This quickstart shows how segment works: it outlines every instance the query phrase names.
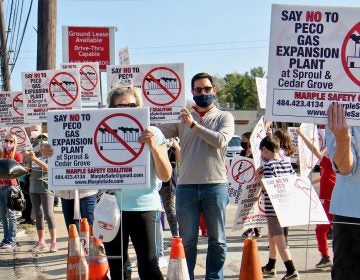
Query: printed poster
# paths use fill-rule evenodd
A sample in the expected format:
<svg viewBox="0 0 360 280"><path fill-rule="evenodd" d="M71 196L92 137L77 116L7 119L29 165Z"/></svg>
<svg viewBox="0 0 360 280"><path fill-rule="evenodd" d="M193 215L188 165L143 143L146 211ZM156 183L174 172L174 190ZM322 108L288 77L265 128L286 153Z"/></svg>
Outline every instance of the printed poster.
<svg viewBox="0 0 360 280"><path fill-rule="evenodd" d="M301 122L320 124L327 124L327 110L330 103L337 102L344 105L347 120L349 125L360 125L360 25L359 18L360 8L350 7L302 6L273 4L272 8L268 71L267 99L265 117L267 119L285 122Z"/></svg>
<svg viewBox="0 0 360 280"><path fill-rule="evenodd" d="M299 177L294 175L289 176L261 179L269 196L281 226L282 227L294 226L312 224L329 224L327 216L323 208L319 198L310 181L308 178Z"/></svg>
<svg viewBox="0 0 360 280"><path fill-rule="evenodd" d="M104 109L53 111L48 111L48 126L49 142L54 150L53 156L49 158L49 187L54 190L99 189L149 188L150 154L148 146L137 141L143 130L149 127L149 108L117 108L115 109Z"/></svg>
<svg viewBox="0 0 360 280"><path fill-rule="evenodd" d="M46 114L47 110L60 109L64 110L77 109L81 108L80 80L79 71L73 70L67 70L50 70L27 72L21 73L22 81L24 109L25 114L24 115L25 123L35 123L46 122Z"/></svg>
<svg viewBox="0 0 360 280"><path fill-rule="evenodd" d="M174 123L180 122L179 117L181 110L185 108L186 99L184 81L184 63L176 63L174 64L165 64L157 65L153 64L139 65L130 65L126 66L120 65L113 65L107 66L107 79L108 93L112 88L120 85L121 87L132 86L139 88L143 98L144 106L150 107L150 123Z"/></svg>
<svg viewBox="0 0 360 280"><path fill-rule="evenodd" d="M98 104L101 100L101 76L99 68L99 62L87 62L85 63L62 63L61 66L62 69L78 69L80 76L80 84L81 98L82 104L94 103Z"/></svg>
<svg viewBox="0 0 360 280"><path fill-rule="evenodd" d="M261 191L262 187L259 183L254 181L243 185L241 193L240 193L238 206L233 225L233 230L242 230L250 228L258 227L262 227L267 224L265 213L264 202L264 197Z"/></svg>

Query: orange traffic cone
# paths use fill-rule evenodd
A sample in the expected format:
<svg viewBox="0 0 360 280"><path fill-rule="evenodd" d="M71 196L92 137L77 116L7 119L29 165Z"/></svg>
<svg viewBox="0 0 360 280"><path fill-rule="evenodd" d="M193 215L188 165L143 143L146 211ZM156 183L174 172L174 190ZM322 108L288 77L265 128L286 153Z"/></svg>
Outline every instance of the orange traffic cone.
<svg viewBox="0 0 360 280"><path fill-rule="evenodd" d="M67 280L88 280L88 267L84 253L81 246L79 237L75 223L74 224L69 225L68 249L67 270Z"/></svg>
<svg viewBox="0 0 360 280"><path fill-rule="evenodd" d="M256 239L245 239L244 242L244 246L242 258L240 271L239 280L258 280L263 279L260 262L260 258Z"/></svg>
<svg viewBox="0 0 360 280"><path fill-rule="evenodd" d="M184 248L182 243L182 239L178 237L173 237L171 250L170 255L169 266L168 264L167 279L170 280L185 280L190 279L186 262Z"/></svg>
<svg viewBox="0 0 360 280"><path fill-rule="evenodd" d="M81 218L80 221L80 230L79 237L80 235L80 240L85 256L88 256L89 254L89 244L90 232L90 228L87 218Z"/></svg>
<svg viewBox="0 0 360 280"><path fill-rule="evenodd" d="M99 240L92 236L90 236L90 243L88 260L89 268L89 280L105 280L109 279L109 267L104 247L101 240Z"/></svg>

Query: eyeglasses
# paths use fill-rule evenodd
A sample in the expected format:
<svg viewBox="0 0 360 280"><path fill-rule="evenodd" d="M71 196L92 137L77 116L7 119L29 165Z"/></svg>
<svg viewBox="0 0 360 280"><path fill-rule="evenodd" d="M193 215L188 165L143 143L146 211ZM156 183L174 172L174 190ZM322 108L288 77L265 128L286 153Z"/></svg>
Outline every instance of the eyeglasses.
<svg viewBox="0 0 360 280"><path fill-rule="evenodd" d="M129 103L127 104L117 104L113 105L113 108L124 108L129 107L134 108L132 107L137 107L139 106L135 103Z"/></svg>
<svg viewBox="0 0 360 280"><path fill-rule="evenodd" d="M13 140L5 139L4 141L7 143L14 143L14 141Z"/></svg>
<svg viewBox="0 0 360 280"><path fill-rule="evenodd" d="M214 87L209 86L211 87L195 87L193 90L196 92L194 93L201 94L204 89L205 93L210 93L213 88Z"/></svg>

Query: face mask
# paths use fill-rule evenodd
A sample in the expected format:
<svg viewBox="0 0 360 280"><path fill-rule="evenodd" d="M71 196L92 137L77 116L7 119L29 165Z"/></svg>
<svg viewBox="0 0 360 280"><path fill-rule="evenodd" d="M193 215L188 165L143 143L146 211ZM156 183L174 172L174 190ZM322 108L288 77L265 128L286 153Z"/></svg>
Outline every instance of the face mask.
<svg viewBox="0 0 360 280"><path fill-rule="evenodd" d="M7 152L8 152L12 150L14 146L14 144L10 143L4 143L4 147Z"/></svg>
<svg viewBox="0 0 360 280"><path fill-rule="evenodd" d="M216 98L214 93L209 93L211 94L199 94L193 95L193 99L195 102L197 106L202 107L207 107L215 102Z"/></svg>
<svg viewBox="0 0 360 280"><path fill-rule="evenodd" d="M247 149L248 145L248 142L244 142L242 141L240 145L241 145L241 146L244 150Z"/></svg>
<svg viewBox="0 0 360 280"><path fill-rule="evenodd" d="M31 137L32 139L36 139L40 134L40 132L38 131L31 131Z"/></svg>

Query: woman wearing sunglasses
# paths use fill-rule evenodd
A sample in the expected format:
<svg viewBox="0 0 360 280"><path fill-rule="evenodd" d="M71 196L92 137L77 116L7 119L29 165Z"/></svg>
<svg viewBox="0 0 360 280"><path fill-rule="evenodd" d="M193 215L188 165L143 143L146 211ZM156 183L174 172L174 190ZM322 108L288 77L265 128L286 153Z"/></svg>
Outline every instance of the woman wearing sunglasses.
<svg viewBox="0 0 360 280"><path fill-rule="evenodd" d="M16 218L15 211L11 210L7 208L7 202L8 194L10 190L10 186L15 185L19 185L18 179L12 179L10 180L0 180L0 219L3 225L4 237L0 244L0 249L8 249L15 248L16 244L16 232L17 228L16 223ZM3 148L0 152L0 158L4 158L16 160L19 163L23 164L23 159L21 154L17 150L17 137L13 134L7 134L3 142Z"/></svg>
<svg viewBox="0 0 360 280"><path fill-rule="evenodd" d="M137 255L139 277L142 279L163 279L158 263L158 238L160 227L160 218L159 211L161 208L161 203L156 182L156 176L162 181L167 181L171 178L172 168L168 159L167 152L166 139L159 129L152 127L144 130L138 141L141 143L146 143L149 147L151 155L150 168L150 187L146 189L126 189L119 191L115 191L115 193L119 207L122 211L122 222L121 227L115 239L110 242L104 243L107 256L120 256L123 247L123 262L126 268L130 262L127 255L129 239L130 236ZM142 101L139 89L132 87L121 87L113 89L109 94L108 103L110 108L142 107ZM122 262L119 257L118 259L109 259L111 279L122 279L122 270L124 270L124 279L131 279L130 271L122 268Z"/></svg>

